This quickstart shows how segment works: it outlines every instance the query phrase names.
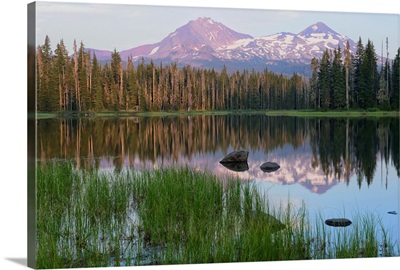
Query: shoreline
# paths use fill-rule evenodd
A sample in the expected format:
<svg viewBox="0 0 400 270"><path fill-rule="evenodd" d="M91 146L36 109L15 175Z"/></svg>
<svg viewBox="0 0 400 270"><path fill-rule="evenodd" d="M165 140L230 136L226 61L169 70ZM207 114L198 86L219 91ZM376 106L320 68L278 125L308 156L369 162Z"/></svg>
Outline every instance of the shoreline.
<svg viewBox="0 0 400 270"><path fill-rule="evenodd" d="M152 117L175 116L193 116L226 115L247 115L252 114L272 116L281 116L304 117L383 117L400 117L400 111L329 111L301 110L297 111L293 110L261 110L257 111L253 110L236 110L234 111L185 111L151 112L122 111L116 112L111 111L99 112L40 112L36 113L36 119L65 118L92 118L115 117Z"/></svg>

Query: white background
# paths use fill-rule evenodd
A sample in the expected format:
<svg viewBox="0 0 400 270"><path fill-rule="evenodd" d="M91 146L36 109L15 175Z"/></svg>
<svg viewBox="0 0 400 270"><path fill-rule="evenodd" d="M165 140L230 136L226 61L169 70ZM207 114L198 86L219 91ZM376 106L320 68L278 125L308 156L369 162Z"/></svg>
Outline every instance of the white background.
<svg viewBox="0 0 400 270"><path fill-rule="evenodd" d="M26 55L27 41L27 4L31 1L23 0L11 0L9 1L1 1L0 14L0 54L0 106L1 110L0 117L0 167L1 171L0 180L0 227L0 269L25 269L27 254L27 198L27 123L26 119L27 105ZM87 1L69 1L74 2L168 5L213 7L250 8L303 10L359 12L390 13L400 13L400 1L394 0L356 0L332 0L328 1L318 0L294 0L276 1L243 0L239 1L235 0L224 1L220 0L135 0L101 1L85 0ZM287 262L244 263L180 266L140 267L146 269L240 269L246 268L263 269L267 268L272 269L358 269L397 269L400 264L400 258L379 258L375 259L357 259ZM97 268L101 269L128 269L126 268Z"/></svg>

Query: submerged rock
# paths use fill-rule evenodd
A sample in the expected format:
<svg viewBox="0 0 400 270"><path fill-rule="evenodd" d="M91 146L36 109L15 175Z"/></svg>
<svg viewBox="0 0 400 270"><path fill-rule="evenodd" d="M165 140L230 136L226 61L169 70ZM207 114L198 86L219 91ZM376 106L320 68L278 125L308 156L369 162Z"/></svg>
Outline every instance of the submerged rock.
<svg viewBox="0 0 400 270"><path fill-rule="evenodd" d="M247 171L249 169L248 164L247 162L232 162L228 163L221 163L222 165L228 169L236 172L240 172Z"/></svg>
<svg viewBox="0 0 400 270"><path fill-rule="evenodd" d="M280 167L281 166L274 162L265 162L267 163L263 163L260 167L261 170L265 172L272 172L278 170Z"/></svg>
<svg viewBox="0 0 400 270"><path fill-rule="evenodd" d="M344 218L335 218L331 219L327 219L325 222L326 225L336 227L346 227L352 224L353 223L349 220Z"/></svg>
<svg viewBox="0 0 400 270"><path fill-rule="evenodd" d="M232 152L223 158L220 162L221 163L229 163L246 162L247 164L247 160L249 152L248 151L240 150L241 151L236 151Z"/></svg>

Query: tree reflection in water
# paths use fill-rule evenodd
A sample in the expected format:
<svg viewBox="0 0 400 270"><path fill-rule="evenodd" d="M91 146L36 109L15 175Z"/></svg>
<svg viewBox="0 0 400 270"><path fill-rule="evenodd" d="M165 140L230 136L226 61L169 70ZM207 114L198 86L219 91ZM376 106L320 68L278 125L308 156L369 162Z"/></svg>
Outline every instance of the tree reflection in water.
<svg viewBox="0 0 400 270"><path fill-rule="evenodd" d="M232 149L245 149L250 152L249 159L252 153L261 153L265 156L275 150L291 146L294 151L305 146L310 150L308 163L310 168L322 170L326 177L333 177L339 181L345 180L348 184L351 174L356 174L359 187L365 181L369 186L377 169L378 162L387 167L392 165L400 177L399 154L399 118L307 118L276 116L253 115L203 116L110 118L50 119L38 120L38 158L42 160L57 159L73 160L78 168L101 168L105 163L119 171L126 166L132 167L145 166L166 166L175 164L199 166L202 159L217 160ZM261 164L252 164L248 161L250 169Z"/></svg>

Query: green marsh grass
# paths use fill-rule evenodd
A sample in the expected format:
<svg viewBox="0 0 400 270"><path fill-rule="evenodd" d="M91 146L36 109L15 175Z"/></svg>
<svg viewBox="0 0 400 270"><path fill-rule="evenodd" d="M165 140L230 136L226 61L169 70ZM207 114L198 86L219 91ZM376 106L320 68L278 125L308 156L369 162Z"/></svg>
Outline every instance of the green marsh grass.
<svg viewBox="0 0 400 270"><path fill-rule="evenodd" d="M210 173L196 171L187 167L179 168L163 168L153 171L136 171L129 169L118 172L101 172L97 170L77 170L67 162L38 163L37 180L37 268L58 268L133 265L263 261L394 256L398 255L398 244L391 242L390 234L373 215L356 215L351 226L344 228L330 228L325 225L321 216L311 223L305 206L294 206L289 201L286 205L270 206L267 195L260 192L255 184L234 179L220 179Z"/></svg>

